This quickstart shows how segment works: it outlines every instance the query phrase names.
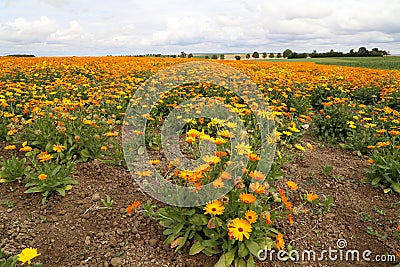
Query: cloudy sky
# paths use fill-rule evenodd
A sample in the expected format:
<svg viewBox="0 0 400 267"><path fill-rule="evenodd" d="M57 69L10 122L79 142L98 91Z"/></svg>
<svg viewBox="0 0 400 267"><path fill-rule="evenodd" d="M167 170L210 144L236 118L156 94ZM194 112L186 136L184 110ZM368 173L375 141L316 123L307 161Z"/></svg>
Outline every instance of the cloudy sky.
<svg viewBox="0 0 400 267"><path fill-rule="evenodd" d="M389 51L393 54L400 54L400 1L396 0L264 0L245 0L239 1L217 0L187 1L179 0L11 0L0 0L0 55L18 53L28 53L38 55L113 55L159 53L177 54L181 51L197 53L202 52L280 52L287 48L300 52L310 52L314 49L323 52L331 50L348 52L352 48L357 49L361 46L366 46L369 50L375 47Z"/></svg>

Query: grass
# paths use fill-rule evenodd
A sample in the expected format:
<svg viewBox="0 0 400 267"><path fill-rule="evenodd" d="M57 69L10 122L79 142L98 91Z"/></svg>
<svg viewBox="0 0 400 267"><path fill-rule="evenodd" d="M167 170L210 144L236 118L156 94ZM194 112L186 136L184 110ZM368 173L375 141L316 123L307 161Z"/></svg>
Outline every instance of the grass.
<svg viewBox="0 0 400 267"><path fill-rule="evenodd" d="M372 68L381 69L393 69L400 70L400 56L387 56L385 57L341 57L319 58L295 59L276 59L273 61L280 62L313 62L319 64L330 65L334 65L354 67Z"/></svg>

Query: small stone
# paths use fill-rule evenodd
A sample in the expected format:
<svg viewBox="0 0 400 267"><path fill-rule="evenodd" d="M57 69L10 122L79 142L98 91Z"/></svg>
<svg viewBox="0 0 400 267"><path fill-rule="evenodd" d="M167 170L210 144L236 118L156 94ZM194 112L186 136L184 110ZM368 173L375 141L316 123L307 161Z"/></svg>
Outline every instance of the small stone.
<svg viewBox="0 0 400 267"><path fill-rule="evenodd" d="M91 197L92 201L96 201L100 200L101 197L100 196L97 192L96 194L93 194L92 199Z"/></svg>
<svg viewBox="0 0 400 267"><path fill-rule="evenodd" d="M157 243L158 241L155 239L149 239L148 244L149 242L149 245L154 247Z"/></svg>
<svg viewBox="0 0 400 267"><path fill-rule="evenodd" d="M86 236L85 240L85 244L88 245L90 245L90 237L88 236Z"/></svg>
<svg viewBox="0 0 400 267"><path fill-rule="evenodd" d="M110 263L111 265L111 266L115 267L122 266L122 259L118 257L114 257L116 258L112 258Z"/></svg>
<svg viewBox="0 0 400 267"><path fill-rule="evenodd" d="M8 212L6 213L11 213L13 210L14 209L10 208L6 210Z"/></svg>

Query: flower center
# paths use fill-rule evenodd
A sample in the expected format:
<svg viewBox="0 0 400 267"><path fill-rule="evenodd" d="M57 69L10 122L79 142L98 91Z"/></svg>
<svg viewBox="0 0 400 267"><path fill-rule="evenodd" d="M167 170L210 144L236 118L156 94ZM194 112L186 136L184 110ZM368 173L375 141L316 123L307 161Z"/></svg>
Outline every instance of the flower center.
<svg viewBox="0 0 400 267"><path fill-rule="evenodd" d="M212 208L212 211L215 212L216 210L216 208Z"/></svg>
<svg viewBox="0 0 400 267"><path fill-rule="evenodd" d="M239 232L243 232L243 228L239 227L238 230Z"/></svg>

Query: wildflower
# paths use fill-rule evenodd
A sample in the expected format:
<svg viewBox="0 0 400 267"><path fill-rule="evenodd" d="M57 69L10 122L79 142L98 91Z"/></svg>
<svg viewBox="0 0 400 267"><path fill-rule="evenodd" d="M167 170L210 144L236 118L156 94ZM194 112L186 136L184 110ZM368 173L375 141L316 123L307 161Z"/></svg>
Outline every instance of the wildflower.
<svg viewBox="0 0 400 267"><path fill-rule="evenodd" d="M245 143L241 143L237 145L236 146L236 150L239 155L249 155L247 154L252 153L251 148L251 146L249 145L243 144Z"/></svg>
<svg viewBox="0 0 400 267"><path fill-rule="evenodd" d="M202 209L205 211L204 214L218 215L222 215L225 209L225 208L219 200L215 200L211 202L207 202L206 206Z"/></svg>
<svg viewBox="0 0 400 267"><path fill-rule="evenodd" d="M196 138L191 136L189 136L186 138L186 142L190 144L191 144L196 141Z"/></svg>
<svg viewBox="0 0 400 267"><path fill-rule="evenodd" d="M142 171L144 172L138 171L137 171L134 173L141 177L150 177L152 175L152 171L150 170L146 170L148 171Z"/></svg>
<svg viewBox="0 0 400 267"><path fill-rule="evenodd" d="M397 228L397 231L400 232L400 224Z"/></svg>
<svg viewBox="0 0 400 267"><path fill-rule="evenodd" d="M254 183L250 183L250 189L255 193L253 194L258 194L265 193L265 189L266 190L264 186L263 185L258 183L258 182Z"/></svg>
<svg viewBox="0 0 400 267"><path fill-rule="evenodd" d="M42 173L42 175L41 173L38 177L38 179L42 181L47 179L48 176L47 175Z"/></svg>
<svg viewBox="0 0 400 267"><path fill-rule="evenodd" d="M201 136L201 132L197 131L199 130L194 129L190 129L187 133L187 136L190 137L195 138Z"/></svg>
<svg viewBox="0 0 400 267"><path fill-rule="evenodd" d="M307 192L306 197L309 202L315 201L314 200L318 199L318 195L313 193L308 193Z"/></svg>
<svg viewBox="0 0 400 267"><path fill-rule="evenodd" d="M256 170L251 172L250 171L250 175L249 173L250 177L251 177L255 180L262 181L264 181L266 177L262 172Z"/></svg>
<svg viewBox="0 0 400 267"><path fill-rule="evenodd" d="M216 151L215 154L217 157L223 157L227 156L227 152L221 151Z"/></svg>
<svg viewBox="0 0 400 267"><path fill-rule="evenodd" d="M105 136L110 137L114 137L118 136L118 133L116 132L109 132L105 133Z"/></svg>
<svg viewBox="0 0 400 267"><path fill-rule="evenodd" d="M101 146L101 150L103 151L107 151L108 150L107 146Z"/></svg>
<svg viewBox="0 0 400 267"><path fill-rule="evenodd" d="M154 160L149 160L149 164L154 165L158 164L160 161L161 160L156 159Z"/></svg>
<svg viewBox="0 0 400 267"><path fill-rule="evenodd" d="M309 150L313 150L313 148L312 144L308 143L306 145Z"/></svg>
<svg viewBox="0 0 400 267"><path fill-rule="evenodd" d="M288 219L290 226L292 226L294 222L293 215L292 214L288 214Z"/></svg>
<svg viewBox="0 0 400 267"><path fill-rule="evenodd" d="M40 162L44 162L49 160L53 158L53 156L49 154L47 153L49 152L41 152L41 153L38 158L40 159Z"/></svg>
<svg viewBox="0 0 400 267"><path fill-rule="evenodd" d="M37 249L35 248L33 248L29 247L31 248L26 248L22 250L20 254L18 254L18 260L21 261L21 265L25 264L27 261L29 265L31 264L31 260L40 255L40 254L37 253Z"/></svg>
<svg viewBox="0 0 400 267"><path fill-rule="evenodd" d="M256 222L258 217L257 213L256 212L252 210L248 210L247 212L246 210L245 216L249 223L251 223L251 224Z"/></svg>
<svg viewBox="0 0 400 267"><path fill-rule="evenodd" d="M268 211L265 215L265 219L266 223L267 226L271 224L272 224L271 217L269 216L271 216L269 212Z"/></svg>
<svg viewBox="0 0 400 267"><path fill-rule="evenodd" d="M284 192L283 189L282 189L278 187L278 191L282 201L285 205L288 210L293 210L293 206L291 202L289 201Z"/></svg>
<svg viewBox="0 0 400 267"><path fill-rule="evenodd" d="M287 181L286 184L288 187L289 188L292 190L297 190L298 188L298 186L295 182L291 181Z"/></svg>
<svg viewBox="0 0 400 267"><path fill-rule="evenodd" d="M305 148L302 146L298 144L293 145L296 146L294 147L301 151L305 151Z"/></svg>
<svg viewBox="0 0 400 267"><path fill-rule="evenodd" d="M227 140L223 138L219 138L217 137L214 141L215 144L217 145L221 145L226 143L227 141Z"/></svg>
<svg viewBox="0 0 400 267"><path fill-rule="evenodd" d="M240 200L244 203L247 204L251 204L255 202L256 198L254 195L246 193L241 193L239 196Z"/></svg>
<svg viewBox="0 0 400 267"><path fill-rule="evenodd" d="M132 213L137 211L140 207L141 206L141 202L139 201L134 201L133 203L126 208L126 212L129 214L133 214Z"/></svg>
<svg viewBox="0 0 400 267"><path fill-rule="evenodd" d="M4 147L4 150L9 150L7 151L12 150L16 149L16 146L15 145L8 145Z"/></svg>
<svg viewBox="0 0 400 267"><path fill-rule="evenodd" d="M391 142L389 141L385 141L387 142L377 142L376 145L378 148L383 147L385 147L391 144Z"/></svg>
<svg viewBox="0 0 400 267"><path fill-rule="evenodd" d="M248 155L250 161L252 161L252 162L260 160L260 158L257 154L251 153Z"/></svg>
<svg viewBox="0 0 400 267"><path fill-rule="evenodd" d="M231 239L235 238L236 240L243 241L243 236L247 238L248 239L250 238L250 234L252 230L252 227L250 223L246 220L240 218L236 218L234 219L228 223L227 228L228 226L228 234L230 238Z"/></svg>
<svg viewBox="0 0 400 267"><path fill-rule="evenodd" d="M53 151L55 151L59 153L63 151L65 150L63 149L67 148L63 145L59 144L55 144L54 146L53 144Z"/></svg>
<svg viewBox="0 0 400 267"><path fill-rule="evenodd" d="M204 155L202 159L207 163L210 165L214 165L218 163L219 161L220 163L220 158L216 156L208 155L205 156Z"/></svg>
<svg viewBox="0 0 400 267"><path fill-rule="evenodd" d="M278 250L283 250L285 245L284 238L283 240L283 236L280 232L276 237L276 245Z"/></svg>
<svg viewBox="0 0 400 267"><path fill-rule="evenodd" d="M214 180L212 184L213 187L216 188L222 188L224 187L224 183L221 178L217 178L219 179Z"/></svg>
<svg viewBox="0 0 400 267"><path fill-rule="evenodd" d="M220 178L226 180L230 180L232 178L230 173L225 171L221 173L219 177Z"/></svg>
<svg viewBox="0 0 400 267"><path fill-rule="evenodd" d="M18 132L18 130L16 129L12 129L8 131L7 134L9 136L11 136Z"/></svg>
<svg viewBox="0 0 400 267"><path fill-rule="evenodd" d="M374 160L372 159L368 159L368 163L371 164L375 163L374 162Z"/></svg>

